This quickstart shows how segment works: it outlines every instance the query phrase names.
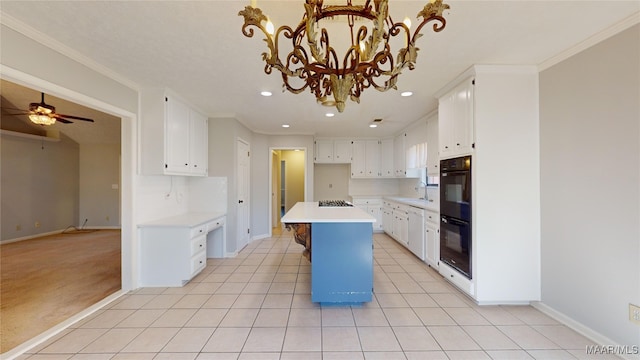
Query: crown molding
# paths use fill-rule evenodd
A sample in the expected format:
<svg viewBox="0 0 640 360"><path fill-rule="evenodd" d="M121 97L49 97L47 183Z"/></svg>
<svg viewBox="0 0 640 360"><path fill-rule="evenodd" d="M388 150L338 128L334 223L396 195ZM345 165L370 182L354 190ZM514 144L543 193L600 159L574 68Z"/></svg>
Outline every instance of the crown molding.
<svg viewBox="0 0 640 360"><path fill-rule="evenodd" d="M575 55L609 38L639 23L640 23L640 12L636 12L630 16L602 31L592 36L572 47L544 61L538 65L538 71L541 72Z"/></svg>
<svg viewBox="0 0 640 360"><path fill-rule="evenodd" d="M0 8L0 24L4 25L41 44L109 78L139 92L140 90L140 85L105 66L98 63L94 60L67 46L55 39L39 31L19 20L5 13Z"/></svg>

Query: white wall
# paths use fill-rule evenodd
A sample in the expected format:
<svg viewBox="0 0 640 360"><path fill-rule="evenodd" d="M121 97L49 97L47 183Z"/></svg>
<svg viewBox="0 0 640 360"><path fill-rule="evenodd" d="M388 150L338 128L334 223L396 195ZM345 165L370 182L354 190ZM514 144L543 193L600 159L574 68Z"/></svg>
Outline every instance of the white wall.
<svg viewBox="0 0 640 360"><path fill-rule="evenodd" d="M621 345L640 345L640 327L628 321L628 303L640 304L640 26L636 25L540 73L541 171L542 299L543 304Z"/></svg>
<svg viewBox="0 0 640 360"><path fill-rule="evenodd" d="M209 176L214 177L226 177L228 186L227 200L227 242L226 246L227 252L232 253L239 250L237 246L237 193L236 170L237 148L236 143L239 138L249 143L250 155L250 192L249 197L250 207L250 222L254 217L254 211L256 194L254 194L253 183L255 176L265 176L269 171L259 174L252 168L256 162L256 156L260 157L260 152L256 151L253 142L253 133L234 118L211 118L209 121L209 154L208 158L209 166ZM255 231L251 229L253 237Z"/></svg>

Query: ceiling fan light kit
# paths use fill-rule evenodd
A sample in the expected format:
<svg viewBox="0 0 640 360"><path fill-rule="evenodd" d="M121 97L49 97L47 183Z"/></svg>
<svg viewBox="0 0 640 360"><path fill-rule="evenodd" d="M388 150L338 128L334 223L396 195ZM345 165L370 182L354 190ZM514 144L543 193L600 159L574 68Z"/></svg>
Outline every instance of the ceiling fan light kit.
<svg viewBox="0 0 640 360"><path fill-rule="evenodd" d="M59 122L68 124L73 122L67 119L70 119L80 120L90 122L94 122L94 120L87 118L69 115L57 114L54 106L45 103L44 98L45 94L41 93L41 103L30 103L28 111L22 111L22 115L27 115L30 121L38 125L49 126Z"/></svg>
<svg viewBox="0 0 640 360"><path fill-rule="evenodd" d="M346 5L331 5L323 6L323 0L306 0L304 4L305 12L299 24L294 28L284 25L274 31L273 26L261 9L253 5L247 6L237 15L245 17L242 32L247 37L253 37L255 30L249 27L256 27L265 35L268 51L261 54L266 64L264 70L268 75L275 69L281 72L285 89L297 95L308 88L315 95L317 102L327 106L334 106L343 113L347 99L359 103L361 93L367 88L372 87L379 91L397 89L396 84L401 71L406 68L413 70L417 56L416 40L422 36L420 32L427 23L433 22L433 32L441 32L447 23L443 16L443 11L451 7L440 0L430 0L416 16L423 19L412 33L408 22L394 22L388 14L388 0L365 0L363 5L354 5L351 0L347 0ZM330 43L328 29L319 26L319 22L324 19L332 19L336 17L346 17L350 33L341 35L350 37L351 44L341 62ZM279 43L281 36L292 41L292 50L281 59L279 52ZM394 60L389 41L394 37L406 39L405 46L398 50ZM371 21L370 29L365 24L356 29L354 25L363 18ZM290 83L289 78L302 80L302 85L297 86Z"/></svg>

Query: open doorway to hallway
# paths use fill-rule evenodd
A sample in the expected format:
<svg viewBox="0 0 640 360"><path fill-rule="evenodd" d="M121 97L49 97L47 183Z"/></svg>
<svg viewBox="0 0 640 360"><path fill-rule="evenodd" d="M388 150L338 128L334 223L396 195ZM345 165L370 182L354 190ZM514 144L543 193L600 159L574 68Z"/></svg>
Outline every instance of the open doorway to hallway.
<svg viewBox="0 0 640 360"><path fill-rule="evenodd" d="M298 202L305 201L306 175L306 150L301 148L271 148L270 184L271 192L271 231L272 235L277 235L282 233L282 225L280 221L281 217L294 205Z"/></svg>

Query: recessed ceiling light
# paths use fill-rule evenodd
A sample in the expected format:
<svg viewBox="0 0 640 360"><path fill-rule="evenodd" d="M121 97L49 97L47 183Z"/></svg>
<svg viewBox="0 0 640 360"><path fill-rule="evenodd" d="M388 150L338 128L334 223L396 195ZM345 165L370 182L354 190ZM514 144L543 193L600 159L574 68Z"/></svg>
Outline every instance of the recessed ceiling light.
<svg viewBox="0 0 640 360"><path fill-rule="evenodd" d="M288 128L291 126L288 124L283 124L282 127L284 128Z"/></svg>
<svg viewBox="0 0 640 360"><path fill-rule="evenodd" d="M272 93L269 91L262 91L260 94L263 96L267 97L272 96Z"/></svg>
<svg viewBox="0 0 640 360"><path fill-rule="evenodd" d="M333 113L326 113L325 116L328 117L332 117L336 115Z"/></svg>
<svg viewBox="0 0 640 360"><path fill-rule="evenodd" d="M410 91L404 91L406 92L402 92L401 95L401 96L406 97L411 96L414 94Z"/></svg>
<svg viewBox="0 0 640 360"><path fill-rule="evenodd" d="M371 128L375 128L379 125L375 124L370 124L369 127Z"/></svg>

